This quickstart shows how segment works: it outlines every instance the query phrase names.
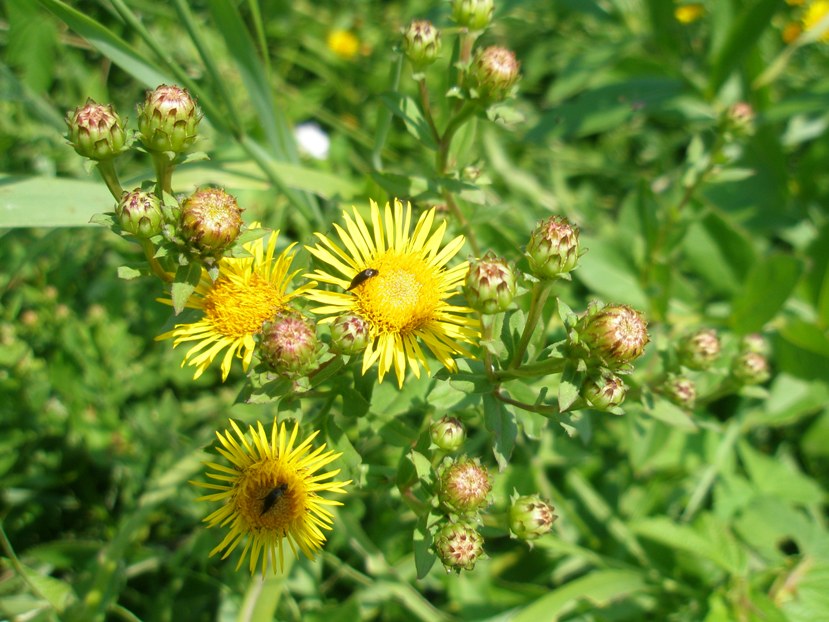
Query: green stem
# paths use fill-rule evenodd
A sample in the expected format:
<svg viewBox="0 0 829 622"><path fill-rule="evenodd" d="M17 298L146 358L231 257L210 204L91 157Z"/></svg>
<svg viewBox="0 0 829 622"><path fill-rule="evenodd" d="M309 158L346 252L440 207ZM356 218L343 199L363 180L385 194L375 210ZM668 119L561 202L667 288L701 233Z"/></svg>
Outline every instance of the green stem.
<svg viewBox="0 0 829 622"><path fill-rule="evenodd" d="M482 330L482 336L481 341L485 343L491 342L493 337L493 317L490 315L485 315L481 314L480 318ZM492 382L496 382L492 353L488 347L484 344L484 350L483 354L484 362L484 367L487 378Z"/></svg>
<svg viewBox="0 0 829 622"><path fill-rule="evenodd" d="M124 191L119 181L117 173L115 168L113 159L109 159L107 160L102 160L97 162L97 168L102 178L110 192L117 201L120 201Z"/></svg>
<svg viewBox="0 0 829 622"><path fill-rule="evenodd" d="M551 358L539 362L527 364L514 369L509 368L494 372L494 377L496 381L503 381L525 377L539 377L562 372L566 366L567 360L559 358Z"/></svg>
<svg viewBox="0 0 829 622"><path fill-rule="evenodd" d="M454 198L448 189L443 189L443 197L447 206L463 231L475 256L480 258L481 254L480 246L474 231L470 226L459 206L455 203Z"/></svg>
<svg viewBox="0 0 829 622"><path fill-rule="evenodd" d="M437 172L442 176L446 174L448 169L448 157L453 137L458 130L476 111L478 107L476 102L466 101L463 106L449 121L439 141L439 147L436 159L436 164Z"/></svg>
<svg viewBox="0 0 829 622"><path fill-rule="evenodd" d="M535 330L536 325L541 316L545 304L551 290L553 281L543 280L535 283L533 287L531 301L527 319L520 340L519 344L507 369L517 369L520 365L530 340Z"/></svg>
<svg viewBox="0 0 829 622"><path fill-rule="evenodd" d="M174 166L165 152L151 152L151 156L156 176L156 195L163 200L163 193L172 194L172 189L171 185Z"/></svg>
<svg viewBox="0 0 829 622"><path fill-rule="evenodd" d="M155 248L151 241L145 238L140 238L139 242L145 255L145 257L153 273L164 282L173 282L174 276L163 269L163 268L155 257Z"/></svg>
<svg viewBox="0 0 829 622"><path fill-rule="evenodd" d="M525 403L508 397L499 391L494 391L493 396L497 399L505 403L529 412L533 412L549 418L562 414L556 406L539 404L538 405Z"/></svg>
<svg viewBox="0 0 829 622"><path fill-rule="evenodd" d="M431 108L429 93L425 78L420 78L418 81L418 85L424 117L428 124L436 143L440 144L441 140L440 134L434 121L433 114Z"/></svg>

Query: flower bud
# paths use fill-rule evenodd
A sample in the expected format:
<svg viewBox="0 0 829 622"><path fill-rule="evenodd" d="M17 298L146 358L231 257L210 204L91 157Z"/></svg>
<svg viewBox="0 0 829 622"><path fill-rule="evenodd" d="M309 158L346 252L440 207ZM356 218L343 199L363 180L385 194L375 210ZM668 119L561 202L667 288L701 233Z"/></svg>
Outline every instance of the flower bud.
<svg viewBox="0 0 829 622"><path fill-rule="evenodd" d="M484 554L482 537L471 523L464 522L457 523L447 523L435 534L434 547L438 556L448 571L472 570L477 560Z"/></svg>
<svg viewBox="0 0 829 622"><path fill-rule="evenodd" d="M164 218L160 201L155 194L142 191L139 187L131 192L124 192L115 210L117 219L121 229L137 237L148 238L160 233L164 222Z"/></svg>
<svg viewBox="0 0 829 622"><path fill-rule="evenodd" d="M88 98L84 106L76 108L74 112L67 114L65 120L69 130L68 138L70 143L79 155L97 161L110 159L129 149L128 137L123 124L112 105L100 105Z"/></svg>
<svg viewBox="0 0 829 622"><path fill-rule="evenodd" d="M588 376L582 385L580 393L582 398L586 401L593 407L599 410L606 410L621 405L625 398L627 391L627 387L620 377L607 370L602 370Z"/></svg>
<svg viewBox="0 0 829 622"><path fill-rule="evenodd" d="M765 338L760 333L753 333L743 336L740 342L739 350L741 353L750 352L754 352L766 356L769 354L769 345Z"/></svg>
<svg viewBox="0 0 829 622"><path fill-rule="evenodd" d="M755 112L751 105L745 102L737 102L729 107L726 112L722 121L724 130L728 136L735 138L745 138L753 135L755 131Z"/></svg>
<svg viewBox="0 0 829 622"><path fill-rule="evenodd" d="M285 375L301 375L308 371L314 361L317 348L317 339L315 327L299 313L291 310L287 310L279 313L271 320L263 324L260 335L259 354L263 361L272 369L278 373Z"/></svg>
<svg viewBox="0 0 829 622"><path fill-rule="evenodd" d="M181 230L192 246L206 254L220 254L224 249L235 241L239 234L242 226L241 209L234 198L223 190L216 188L206 188L198 190L185 200L181 207Z"/></svg>
<svg viewBox="0 0 829 622"><path fill-rule="evenodd" d="M439 420L432 423L430 427L430 436L433 443L440 449L447 452L453 452L459 450L463 445L466 435L465 429L460 420L453 417L445 416Z"/></svg>
<svg viewBox="0 0 829 622"><path fill-rule="evenodd" d="M348 356L357 354L365 350L370 340L370 334L368 325L364 319L356 315L350 314L345 314L337 317L331 325L331 350L335 353Z"/></svg>
<svg viewBox="0 0 829 622"><path fill-rule="evenodd" d="M537 495L530 495L513 498L509 513L510 529L514 535L523 540L531 540L536 539L549 532L557 517L554 513L554 507Z"/></svg>
<svg viewBox="0 0 829 622"><path fill-rule="evenodd" d="M409 26L404 35L403 45L406 55L416 71L420 71L437 60L441 46L440 31L427 20L414 20Z"/></svg>
<svg viewBox="0 0 829 622"><path fill-rule="evenodd" d="M201 112L187 90L174 85L161 85L152 91L148 91L143 105L138 105L138 122L141 140L148 151L182 153L192 146L197 137L197 127L202 117Z"/></svg>
<svg viewBox="0 0 829 622"><path fill-rule="evenodd" d="M467 303L473 308L483 314L494 314L506 310L514 298L516 291L516 280L513 270L505 260L495 256L492 252L488 252L483 258L472 261L463 288Z"/></svg>
<svg viewBox="0 0 829 622"><path fill-rule="evenodd" d="M494 101L501 101L511 94L512 89L518 81L520 64L517 60L513 52L505 48L496 46L490 46L479 52L476 56L470 68L471 85L478 97L485 100Z"/></svg>
<svg viewBox="0 0 829 622"><path fill-rule="evenodd" d="M640 356L649 340L646 322L639 312L625 305L609 305L599 309L591 309L581 321L579 333L582 342L590 351L591 355L599 359L612 369L616 369L634 360Z"/></svg>
<svg viewBox="0 0 829 622"><path fill-rule="evenodd" d="M463 458L445 463L439 474L438 489L438 496L440 500L447 508L460 514L471 513L488 505L489 501L488 497L491 490L490 476L487 470L481 466L477 459Z"/></svg>
<svg viewBox="0 0 829 622"><path fill-rule="evenodd" d="M570 272L576 267L579 256L579 228L573 225L565 218L558 216L552 216L539 223L532 233L526 249L526 255L529 262L530 272L535 276L543 280L555 279Z"/></svg>
<svg viewBox="0 0 829 622"><path fill-rule="evenodd" d="M691 369L699 371L708 369L716 361L720 354L720 341L715 330L711 329L700 329L682 340L679 345L678 350L679 360L681 364Z"/></svg>
<svg viewBox="0 0 829 622"><path fill-rule="evenodd" d="M768 360L763 354L749 351L741 353L737 357L732 364L732 374L735 379L742 384L749 385L761 384L765 382L769 379L771 374Z"/></svg>
<svg viewBox="0 0 829 622"><path fill-rule="evenodd" d="M471 31L479 31L483 30L490 24L494 6L493 0L453 0L452 5L452 20L460 26L464 27Z"/></svg>
<svg viewBox="0 0 829 622"><path fill-rule="evenodd" d="M696 386L694 382L686 377L676 376L672 376L667 379L663 386L664 395L673 403L687 410L693 410L697 395Z"/></svg>

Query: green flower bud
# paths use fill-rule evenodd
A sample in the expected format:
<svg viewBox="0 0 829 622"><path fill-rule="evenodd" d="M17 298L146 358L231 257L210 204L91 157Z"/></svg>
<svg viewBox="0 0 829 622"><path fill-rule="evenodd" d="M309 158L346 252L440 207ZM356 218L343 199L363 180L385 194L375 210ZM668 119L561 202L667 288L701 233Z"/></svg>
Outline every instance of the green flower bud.
<svg viewBox="0 0 829 622"><path fill-rule="evenodd" d="M447 571L473 570L477 560L481 558L484 553L483 548L483 539L473 525L467 522L447 523L435 534L434 547L437 554Z"/></svg>
<svg viewBox="0 0 829 622"><path fill-rule="evenodd" d="M493 0L453 0L452 5L452 20L460 26L464 27L471 31L480 31L486 29L491 22L494 5Z"/></svg>
<svg viewBox="0 0 829 622"><path fill-rule="evenodd" d="M491 483L488 471L482 467L477 459L464 457L456 460L450 460L443 465L438 476L438 496L441 502L449 509L459 514L465 514L474 512L485 507L489 504L489 495L491 491Z"/></svg>
<svg viewBox="0 0 829 622"><path fill-rule="evenodd" d="M164 218L160 201L155 194L142 191L139 187L131 192L124 192L115 210L117 219L121 229L137 237L148 238L161 233Z"/></svg>
<svg viewBox="0 0 829 622"><path fill-rule="evenodd" d="M768 359L761 353L748 351L742 353L733 361L731 371L734 378L741 384L750 385L761 384L767 381L771 375Z"/></svg>
<svg viewBox="0 0 829 622"><path fill-rule="evenodd" d="M403 45L406 55L416 71L420 71L437 60L441 46L440 31L427 20L414 20L405 32Z"/></svg>
<svg viewBox="0 0 829 622"><path fill-rule="evenodd" d="M737 102L729 107L724 116L722 121L725 133L728 138L745 138L753 135L755 131L755 113L751 105L745 102Z"/></svg>
<svg viewBox="0 0 829 622"><path fill-rule="evenodd" d="M477 54L470 68L471 85L478 97L488 101L500 101L512 94L512 90L519 78L520 65L513 52L505 48L496 46L491 46L484 49Z"/></svg>
<svg viewBox="0 0 829 622"><path fill-rule="evenodd" d="M579 256L579 228L573 225L565 218L558 216L552 216L539 223L532 233L526 251L531 273L538 278L546 280L558 278L576 268Z"/></svg>
<svg viewBox="0 0 829 622"><path fill-rule="evenodd" d="M494 314L506 310L514 298L516 291L516 280L513 270L505 260L495 256L492 252L488 252L483 258L471 261L463 289L468 304L473 308L483 314Z"/></svg>
<svg viewBox="0 0 829 622"><path fill-rule="evenodd" d="M716 332L712 329L701 329L686 337L681 341L678 348L678 352L680 363L693 370L706 370L716 361L720 354L721 344Z"/></svg>
<svg viewBox="0 0 829 622"><path fill-rule="evenodd" d="M587 377L583 383L580 391L581 397L593 407L599 410L606 410L621 405L625 398L627 391L627 387L620 377L607 370L602 370Z"/></svg>
<svg viewBox="0 0 829 622"><path fill-rule="evenodd" d="M554 507L537 495L513 497L509 513L510 529L515 536L523 540L531 540L536 539L548 533L557 517L554 513Z"/></svg>
<svg viewBox="0 0 829 622"><path fill-rule="evenodd" d="M97 161L111 159L127 150L130 142L121 120L115 111L112 105L99 105L89 98L85 105L77 108L71 113L67 113L65 120L69 129L68 140L78 154L84 157Z"/></svg>
<svg viewBox="0 0 829 622"><path fill-rule="evenodd" d="M155 152L165 152L182 153L191 147L197 137L197 127L202 117L201 112L187 90L174 85L161 85L152 91L148 91L144 103L138 107L138 121L141 140L147 150Z"/></svg>
<svg viewBox="0 0 829 622"><path fill-rule="evenodd" d="M581 341L590 351L591 355L603 362L611 369L616 369L631 362L640 356L649 340L646 322L639 312L625 305L610 305L600 308L590 309L580 323L579 334Z"/></svg>
<svg viewBox="0 0 829 622"><path fill-rule="evenodd" d="M753 333L744 336L741 338L739 349L741 353L750 352L754 352L768 357L770 350L769 345L766 339L759 333Z"/></svg>
<svg viewBox="0 0 829 622"><path fill-rule="evenodd" d="M292 310L287 310L279 313L271 320L263 324L261 332L258 352L263 361L274 371L281 374L291 376L302 375L308 371L314 362L317 349L317 338L314 325L299 313Z"/></svg>
<svg viewBox="0 0 829 622"><path fill-rule="evenodd" d="M697 395L696 386L694 382L686 377L676 376L672 376L667 379L663 386L664 395L675 404L687 410L693 410Z"/></svg>
<svg viewBox="0 0 829 622"><path fill-rule="evenodd" d="M223 190L216 188L199 189L185 200L181 207L181 231L193 247L208 255L217 255L235 241L239 234L242 226L241 209L234 198Z"/></svg>
<svg viewBox="0 0 829 622"><path fill-rule="evenodd" d="M430 427L430 436L433 443L440 449L447 452L453 452L459 450L463 445L466 435L465 428L459 419L453 417L445 416L439 420L432 423Z"/></svg>
<svg viewBox="0 0 829 622"><path fill-rule="evenodd" d="M346 314L337 317L331 325L331 350L335 353L348 356L357 354L365 350L370 340L370 334L368 325L364 319L356 315Z"/></svg>

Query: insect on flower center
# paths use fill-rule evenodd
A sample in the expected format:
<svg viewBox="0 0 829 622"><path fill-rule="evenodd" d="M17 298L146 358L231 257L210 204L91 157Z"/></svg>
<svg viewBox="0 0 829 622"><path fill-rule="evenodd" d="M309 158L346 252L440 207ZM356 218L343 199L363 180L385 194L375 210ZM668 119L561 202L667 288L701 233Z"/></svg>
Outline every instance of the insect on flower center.
<svg viewBox="0 0 829 622"><path fill-rule="evenodd" d="M398 256L388 255L376 263L378 274L366 280L356 291L360 314L383 333L404 333L416 330L432 320L441 303L438 279L433 268L415 256Z"/></svg>
<svg viewBox="0 0 829 622"><path fill-rule="evenodd" d="M277 289L271 282L254 273L246 282L222 276L214 283L204 298L203 306L205 315L217 332L228 337L241 337L259 332L263 322L272 318L283 306L282 297Z"/></svg>
<svg viewBox="0 0 829 622"><path fill-rule="evenodd" d="M243 476L234 503L239 514L251 528L269 530L284 534L295 528L298 521L303 521L306 508L306 500L309 494L303 479L294 469L281 467L273 461L266 461L251 465Z"/></svg>

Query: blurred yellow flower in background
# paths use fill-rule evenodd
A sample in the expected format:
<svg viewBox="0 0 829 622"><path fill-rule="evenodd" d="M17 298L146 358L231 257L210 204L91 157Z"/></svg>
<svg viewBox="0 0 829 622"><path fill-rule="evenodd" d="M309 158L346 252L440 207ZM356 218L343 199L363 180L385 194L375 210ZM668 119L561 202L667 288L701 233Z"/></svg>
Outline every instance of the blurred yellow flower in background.
<svg viewBox="0 0 829 622"><path fill-rule="evenodd" d="M696 21L701 18L705 11L703 5L699 3L694 3L692 4L686 4L676 7L674 13L675 18L681 23L685 24L689 24Z"/></svg>
<svg viewBox="0 0 829 622"><path fill-rule="evenodd" d="M346 30L339 29L329 32L327 39L327 46L337 56L345 60L350 60L356 56L360 48L360 43L358 38L351 32Z"/></svg>
<svg viewBox="0 0 829 622"><path fill-rule="evenodd" d="M829 15L829 1L825 0L816 0L809 4L802 19L803 24L803 28L807 31L817 27L823 19ZM829 42L829 27L821 35L819 39L822 42Z"/></svg>

